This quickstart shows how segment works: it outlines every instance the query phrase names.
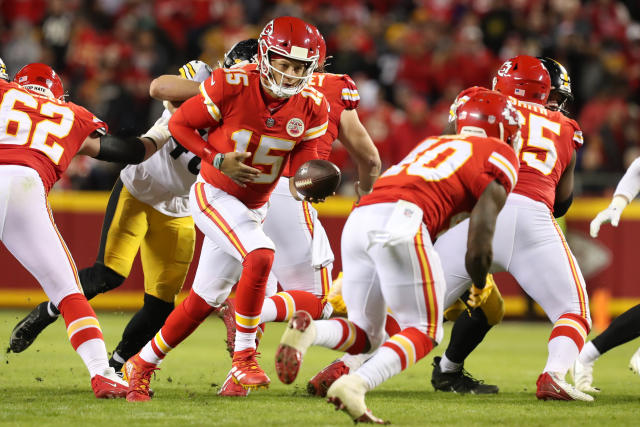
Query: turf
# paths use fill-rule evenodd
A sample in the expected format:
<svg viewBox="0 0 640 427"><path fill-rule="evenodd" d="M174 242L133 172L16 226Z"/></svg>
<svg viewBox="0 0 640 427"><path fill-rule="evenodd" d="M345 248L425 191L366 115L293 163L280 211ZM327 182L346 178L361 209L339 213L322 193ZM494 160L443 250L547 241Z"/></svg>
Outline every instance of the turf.
<svg viewBox="0 0 640 427"><path fill-rule="evenodd" d="M231 364L224 347L222 322L213 318L208 320L190 337L167 357L152 383L157 395L151 402L134 404L121 400L98 400L93 397L86 369L67 341L63 322L59 320L45 331L31 347L21 354L4 353L0 361L0 425L169 425L282 426L350 425L351 421L345 413L337 412L322 399L307 397L305 390L306 380L338 355L328 350L313 348L308 354L298 379L291 387L280 384L274 371L273 355L284 325L273 324L268 326L263 342L261 363L273 381L269 390L252 393L248 398L221 398L216 393ZM546 361L546 342L551 327L545 323L506 323L491 331L486 341L470 359L466 368L476 376L501 386L500 394L493 396L466 396L434 392L429 383L432 358L444 351L446 341L422 361L367 395L367 404L375 414L397 425L521 425L541 426L636 425L640 402L640 379L627 369L628 361L639 342L627 344L611 351L596 363L595 384L603 389L594 403L572 402L542 402L535 399L535 382ZM108 348L115 346L131 313L99 313ZM5 349L13 326L26 312L0 310L0 342Z"/></svg>

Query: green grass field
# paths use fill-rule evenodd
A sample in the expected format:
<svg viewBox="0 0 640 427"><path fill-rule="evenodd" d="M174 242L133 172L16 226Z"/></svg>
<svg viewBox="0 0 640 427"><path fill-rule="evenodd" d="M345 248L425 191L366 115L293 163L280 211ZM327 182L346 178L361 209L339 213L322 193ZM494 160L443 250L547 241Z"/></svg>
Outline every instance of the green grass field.
<svg viewBox="0 0 640 427"><path fill-rule="evenodd" d="M151 402L134 404L121 400L98 400L93 397L86 369L67 341L63 322L59 320L42 334L33 346L21 354L3 353L0 365L0 425L235 425L239 426L258 425L351 425L347 414L335 411L324 400L307 396L305 390L306 380L336 357L337 353L314 347L308 354L298 379L291 387L280 383L274 371L273 355L284 325L269 324L263 341L261 364L273 381L269 390L252 393L248 398L220 398L216 393L231 364L223 344L223 325L218 319L212 318L207 321L190 337L167 357L152 383L157 395ZM443 353L446 341L418 364L368 394L367 402L374 414L398 425L532 425L536 426L637 425L640 411L640 380L627 369L628 360L640 343L636 342L614 349L596 363L595 384L604 390L593 403L573 402L542 402L535 399L535 382L546 361L546 342L551 325L543 324L506 323L494 329L465 367L475 375L501 387L500 393L492 397L466 396L434 392L429 382L432 357ZM108 349L115 346L131 313L99 313ZM0 343L6 349L13 325L27 313L22 311L0 311Z"/></svg>

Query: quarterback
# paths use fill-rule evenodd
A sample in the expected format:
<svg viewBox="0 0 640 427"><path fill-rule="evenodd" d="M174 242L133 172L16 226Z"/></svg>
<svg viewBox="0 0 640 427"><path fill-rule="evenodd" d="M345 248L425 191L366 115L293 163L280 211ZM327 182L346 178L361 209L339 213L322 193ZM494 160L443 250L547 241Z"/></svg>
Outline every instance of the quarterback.
<svg viewBox="0 0 640 427"><path fill-rule="evenodd" d="M328 106L323 94L306 86L319 58L317 37L311 27L298 18L282 17L269 21L259 37L258 68L253 70L219 68L200 87L200 94L184 102L173 115L169 123L171 134L179 143L202 159L200 174L190 193L190 207L195 223L205 235L202 251L192 289L189 295L169 316L159 332L139 353L126 362L125 371L130 381L130 389L126 399L133 401L149 401L149 381L152 373L170 350L191 334L206 317L227 298L233 285L237 282L235 309L236 333L231 373L233 381L248 389L268 387L270 380L258 364L255 340L275 246L262 227L269 198L288 161L295 169L308 160L317 158L317 139L327 132ZM202 141L197 129L209 129L208 142Z"/></svg>

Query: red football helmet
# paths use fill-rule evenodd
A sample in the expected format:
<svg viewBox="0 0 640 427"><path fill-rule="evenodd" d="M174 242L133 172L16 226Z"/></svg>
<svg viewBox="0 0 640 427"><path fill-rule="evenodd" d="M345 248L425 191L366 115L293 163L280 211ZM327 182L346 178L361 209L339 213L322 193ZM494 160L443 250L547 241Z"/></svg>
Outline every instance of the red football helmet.
<svg viewBox="0 0 640 427"><path fill-rule="evenodd" d="M312 27L302 20L294 17L279 17L269 22L262 31L259 38L258 55L258 68L263 79L265 86L278 97L286 98L301 92L308 82L317 66L319 57L319 48L316 34ZM272 55L303 62L307 64L303 75L299 77L282 73L274 68L271 64ZM289 79L297 80L297 84L290 86L283 85L284 77L278 84L274 77L274 73L279 73Z"/></svg>
<svg viewBox="0 0 640 427"><path fill-rule="evenodd" d="M37 94L62 101L64 100L64 91L61 79L51 67L42 63L32 63L25 66L15 74L14 81L28 90Z"/></svg>
<svg viewBox="0 0 640 427"><path fill-rule="evenodd" d="M456 128L457 134L499 138L512 146L518 153L520 146L520 130L523 120L520 114L508 97L498 92L486 89L472 94L467 101L456 109Z"/></svg>
<svg viewBox="0 0 640 427"><path fill-rule="evenodd" d="M521 55L510 59L503 63L493 80L493 89L507 95L526 101L545 105L551 88L551 83L549 74L540 60L534 57L525 55Z"/></svg>
<svg viewBox="0 0 640 427"><path fill-rule="evenodd" d="M324 38L318 28L312 25L311 26L315 33L317 38L319 54L318 63L318 68L322 68L325 64L326 56L326 43Z"/></svg>

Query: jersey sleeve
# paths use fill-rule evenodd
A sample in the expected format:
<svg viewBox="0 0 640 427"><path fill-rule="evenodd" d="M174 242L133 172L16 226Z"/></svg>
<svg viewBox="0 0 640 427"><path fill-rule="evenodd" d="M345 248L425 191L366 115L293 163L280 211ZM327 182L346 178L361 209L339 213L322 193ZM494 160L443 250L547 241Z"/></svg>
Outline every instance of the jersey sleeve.
<svg viewBox="0 0 640 427"><path fill-rule="evenodd" d="M569 123L573 129L573 143L576 150L577 150L582 147L584 141L583 140L583 136L582 131L580 127L576 121L569 119L568 120Z"/></svg>
<svg viewBox="0 0 640 427"><path fill-rule="evenodd" d="M105 122L98 118L85 108L76 104L68 103L74 112L76 120L74 125L76 129L79 129L80 133L84 134L85 138L94 132L104 135L108 134L108 126Z"/></svg>
<svg viewBox="0 0 640 427"><path fill-rule="evenodd" d="M356 85L349 75L343 74L340 79L341 87L341 94L340 98L342 106L347 110L357 109L360 99L359 93Z"/></svg>
<svg viewBox="0 0 640 427"><path fill-rule="evenodd" d="M169 131L177 142L207 163L211 163L217 153L209 143L201 138L198 129L210 129L218 126L222 118L219 107L223 98L222 84L216 84L216 79L220 77L221 72L216 71L200 85L200 93L184 102L175 112L169 121Z"/></svg>
<svg viewBox="0 0 640 427"><path fill-rule="evenodd" d="M519 168L519 163L514 150L509 146L503 143L498 143L486 158L483 171L478 178L474 180L472 191L476 197L480 196L486 187L492 180L497 180L504 188L508 195L516 186Z"/></svg>

